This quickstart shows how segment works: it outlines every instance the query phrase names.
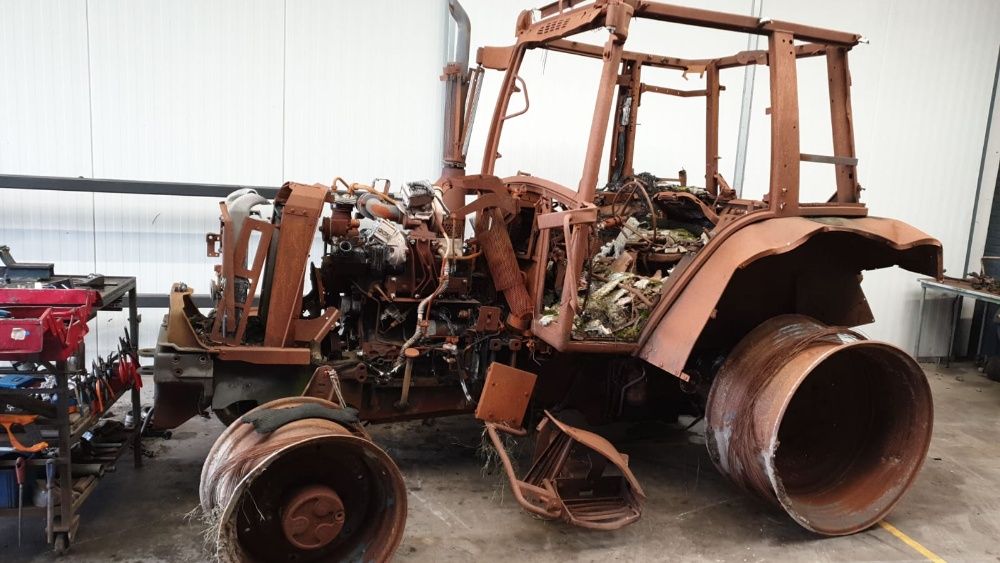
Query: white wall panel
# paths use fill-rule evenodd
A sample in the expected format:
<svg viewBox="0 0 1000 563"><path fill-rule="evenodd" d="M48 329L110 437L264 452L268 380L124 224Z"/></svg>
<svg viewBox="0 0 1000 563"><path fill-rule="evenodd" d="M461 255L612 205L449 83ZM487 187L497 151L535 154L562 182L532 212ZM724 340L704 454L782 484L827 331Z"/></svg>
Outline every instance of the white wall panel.
<svg viewBox="0 0 1000 563"><path fill-rule="evenodd" d="M279 185L281 181L284 5L280 0L196 2L139 2L112 0L92 0L90 14L94 109L94 143L95 177L261 185ZM97 194L94 220L97 230L97 268L106 274L135 275L141 293L164 293L174 281L187 281L204 294L213 264L205 255L204 233L218 229L218 206L212 198L198 198Z"/></svg>
<svg viewBox="0 0 1000 563"><path fill-rule="evenodd" d="M38 2L27 0L0 0L0 130L0 172L7 174L29 174L75 176L89 176L91 172L86 3L69 0Z"/></svg>
<svg viewBox="0 0 1000 563"><path fill-rule="evenodd" d="M277 185L281 180L283 2L279 0L152 1L90 0L95 176L105 178Z"/></svg>
<svg viewBox="0 0 1000 563"><path fill-rule="evenodd" d="M219 230L219 206L214 198L189 198L174 196L119 195L98 194L96 213L98 270L109 275L135 275L140 293L166 293L174 282L186 281L200 294L208 293L208 281L213 273L212 269L217 260L206 257L205 234Z"/></svg>
<svg viewBox="0 0 1000 563"><path fill-rule="evenodd" d="M345 3L316 0L296 0L287 3L285 93L284 178L300 182L328 184L338 175L352 182L369 182L376 177L390 178L394 184L421 179L435 180L439 176L442 132L443 84L439 79L444 62L446 5L443 1L398 2L382 1Z"/></svg>
<svg viewBox="0 0 1000 563"><path fill-rule="evenodd" d="M124 337L124 330L129 326L127 310L115 312L100 312L91 326L97 329L89 335L86 344L88 355L95 352L104 355L117 350L119 337ZM139 348L151 348L155 346L160 328L168 309L162 308L146 308L140 310L141 322L139 326ZM140 363L147 364L151 361L143 359ZM152 380L143 382L152 386Z"/></svg>
<svg viewBox="0 0 1000 563"><path fill-rule="evenodd" d="M871 188L865 195L874 215L892 216L908 222L939 238L944 246L944 265L949 275L961 277L967 244L1000 36L1000 3L990 1L966 2L957 11L954 4L926 1L893 4L885 40L886 48L874 124L865 132L869 150L865 155L862 182ZM909 341L915 327L916 276L900 272L884 283L868 283L865 287L878 320L870 333L901 344ZM947 346L947 338L935 340Z"/></svg>
<svg viewBox="0 0 1000 563"><path fill-rule="evenodd" d="M72 0L43 2L0 0L0 173L78 176L91 176L86 5ZM40 193L21 190L0 190L0 244L10 245L16 259L24 261L56 261L62 271L90 272L94 269L92 195L79 193Z"/></svg>

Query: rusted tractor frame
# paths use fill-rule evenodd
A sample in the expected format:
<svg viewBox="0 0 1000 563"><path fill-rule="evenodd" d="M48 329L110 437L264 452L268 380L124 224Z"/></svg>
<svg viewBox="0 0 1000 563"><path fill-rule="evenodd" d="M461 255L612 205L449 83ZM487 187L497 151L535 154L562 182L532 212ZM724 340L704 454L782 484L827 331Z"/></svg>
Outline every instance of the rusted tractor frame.
<svg viewBox="0 0 1000 563"><path fill-rule="evenodd" d="M849 88L848 51L857 44L861 36L780 21L761 21L756 18L656 3L611 0L573 7L580 2L556 2L541 9L544 19L532 23L529 16L522 13L514 46L481 48L476 59L486 68L506 71L483 157L483 174L492 174L498 157L500 141L510 102L516 91L518 70L527 49L544 49L602 59L603 66L582 173L576 191L529 177L505 178L505 184L556 192L568 209L552 217L539 217L539 229L563 229L570 238L566 293L576 293L570 285L579 277L588 252L585 242L597 219L593 209L601 159L612 109L617 112L611 154L617 156L620 143L626 146L624 159L611 158L608 177L633 175L631 156L635 138L635 118L622 125L623 102L631 96L631 114L635 116L643 92L706 98L706 190L724 202L706 248L678 263L639 340L630 345L575 342L570 337L575 302L564 300L558 321L547 326L533 323L532 332L560 351L633 353L683 379L683 368L694 342L678 344L665 336L680 332L697 337L708 316L702 314L667 316L694 276L723 247L732 235L751 225L789 217L838 217L846 219L867 217L867 209L860 203ZM770 71L771 173L769 190L765 201L737 200L718 172L718 104L720 71L750 65L767 65ZM691 60L624 50L632 17L763 35L769 39L767 51L746 51L722 58ZM799 144L796 63L798 58L822 56L827 60L834 156L801 154ZM914 270L941 277L940 243L927 235L891 220L856 222L848 220L833 228L856 232L860 237L877 238L902 254L914 250L906 260ZM799 202L799 162L824 162L836 166L836 192L827 202L815 203ZM645 66L706 75L706 90L685 92L642 84L641 69ZM774 223L762 229L778 233L766 243L750 247L747 259L783 252L826 229L814 229L803 237L781 237L788 227ZM608 37L603 47L569 40L570 36L600 28L608 29ZM712 299L725 290L725 282L698 288L711 313ZM670 340L670 352L653 342ZM732 270L746 264L731 264Z"/></svg>
<svg viewBox="0 0 1000 563"><path fill-rule="evenodd" d="M363 453L383 480L369 504L389 510L361 536L385 538L386 549L349 541L339 520L342 492L312 473L299 479L278 454L262 463L254 448L268 441L245 428L260 404L302 394L371 424L476 412L498 453L519 504L538 516L596 529L615 529L638 520L645 497L624 456L599 435L564 424L560 412L576 409L590 421L672 419L683 413L707 417L712 461L737 484L775 503L811 531L833 535L859 531L887 513L912 483L926 452L934 412L925 379L911 357L888 344L871 342L850 329L874 320L861 287L862 271L894 266L942 278L941 243L903 222L870 216L860 197L852 124L848 56L860 36L802 25L638 0L560 1L519 15L513 46L479 48L476 68L468 68L469 19L456 0L449 8L459 27L459 47L442 75L446 92L443 167L437 182L410 182L394 192L388 182L365 185L336 178L331 186L287 183L274 200L270 221L251 217L264 208L262 198L242 191L221 204L221 233L208 235L209 255L219 256L214 310L202 315L185 284L175 284L156 354L157 401L153 425L170 428L211 407L246 444L207 464L206 471L252 480L270 470L286 491L269 499L281 518L263 519L257 528L278 542L271 552L221 526L220 537L238 555L242 551L307 560L356 546L370 560L389 557L403 525L384 502L403 486L390 460L357 427L305 418L274 434L312 429L330 452ZM531 107L511 111L511 98L527 91L518 71L527 52L538 48L601 60L602 66L583 166L576 188L527 174L503 178L494 175L505 123ZM760 200L738 198L719 171L719 101L724 70L766 64L770 74L771 173L767 194ZM633 161L640 99L651 94L705 99L705 187L691 186L685 171L670 179L636 172ZM712 59L685 59L625 50L630 22L637 18L766 36L769 48ZM834 155L813 155L800 152L796 66L803 57L826 58ZM465 172L465 157L483 75L489 69L504 72L479 174ZM802 160L835 165L836 182L827 201L801 202L799 167ZM524 419L539 420L533 464L522 479L517 476L501 435L528 437ZM644 67L706 76L703 90L679 90L642 82ZM206 509L239 505L244 489L207 480ZM577 41L575 35L605 29L602 46ZM318 230L324 247L317 266L309 257ZM822 432L822 425L847 428L850 441ZM604 150L610 151L606 185L599 186ZM624 320L616 309L638 303ZM614 331L599 321L598 313L615 322Z"/></svg>

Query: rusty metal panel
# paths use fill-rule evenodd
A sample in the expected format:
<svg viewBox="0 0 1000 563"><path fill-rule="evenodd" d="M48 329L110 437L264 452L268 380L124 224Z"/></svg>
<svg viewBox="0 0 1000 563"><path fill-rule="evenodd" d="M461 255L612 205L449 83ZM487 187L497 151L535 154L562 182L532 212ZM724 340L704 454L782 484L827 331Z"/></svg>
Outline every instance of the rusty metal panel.
<svg viewBox="0 0 1000 563"><path fill-rule="evenodd" d="M475 413L476 418L488 422L499 423L511 428L517 429L521 428L526 409L537 378L535 374L502 364L494 362L488 370L482 395Z"/></svg>
<svg viewBox="0 0 1000 563"><path fill-rule="evenodd" d="M299 189L284 197L284 207L280 228L281 235L277 242L276 260L273 266L274 276L268 281L272 283L266 311L266 329L264 341L265 346L288 346L294 337L294 320L301 312L303 277L307 271L309 254L322 212L327 190L321 186L296 185Z"/></svg>
<svg viewBox="0 0 1000 563"><path fill-rule="evenodd" d="M666 371L681 376L689 354L701 333L701 329L712 315L719 298L734 272L760 258L793 250L819 233L841 231L880 241L901 253L911 249L929 252L923 261L916 259L908 267L923 268L923 275L940 275L940 243L909 225L890 219L871 217L848 219L820 219L814 220L798 217L765 220L743 228L722 244L716 254L694 276L690 284L696 289L683 292L645 339L639 352L639 356Z"/></svg>

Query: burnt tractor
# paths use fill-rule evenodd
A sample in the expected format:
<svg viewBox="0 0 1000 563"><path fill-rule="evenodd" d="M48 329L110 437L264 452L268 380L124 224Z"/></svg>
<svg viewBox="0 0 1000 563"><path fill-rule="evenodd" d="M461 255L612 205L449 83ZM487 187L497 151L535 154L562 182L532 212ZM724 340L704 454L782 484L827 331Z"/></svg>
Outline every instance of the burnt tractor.
<svg viewBox="0 0 1000 563"><path fill-rule="evenodd" d="M613 421L676 420L679 415L704 416L710 458L733 482L783 508L797 523L821 535L845 535L868 528L890 511L919 473L931 437L933 410L927 379L909 354L851 330L874 320L861 287L862 271L893 266L941 278L942 250L939 241L900 221L869 216L860 196L852 128L848 55L860 36L807 26L637 0L560 1L519 15L513 46L480 48L470 69L468 18L455 0L450 7L459 30L456 60L443 69L447 95L443 170L438 181L355 183L337 177L330 186L286 183L271 202L251 190L239 190L220 203L221 231L207 237L208 254L220 258L211 287L212 311L200 311L187 284L175 284L155 352L156 398L151 425L166 430L211 409L228 426L205 463L200 491L203 507L217 522L220 556L228 561L386 560L400 543L406 516L406 493L399 469L366 433L366 424L474 413L495 445L518 503L532 514L595 529L616 529L639 519L645 495L623 456L604 437L564 423L561 413L578 410L594 426ZM504 124L518 113L527 90L518 70L530 50L550 50L599 60L601 70L584 164L575 188L528 174L494 176ZM761 200L739 198L718 169L720 74L748 65L767 66L770 79L770 186ZM655 95L705 98L706 134L704 186L689 185L684 172L667 177L632 169L640 99ZM763 35L768 49L712 59L691 60L625 50L631 21L637 18ZM796 64L805 57L826 58L834 155L800 153ZM479 174L466 174L465 154L483 77L488 70L504 73ZM803 159L835 166L836 182L823 202L800 202L800 163ZM643 82L644 68L704 74L705 89L682 91ZM503 444L507 436L534 436L534 461L526 473L517 476ZM569 38L594 29L606 38L602 46Z"/></svg>

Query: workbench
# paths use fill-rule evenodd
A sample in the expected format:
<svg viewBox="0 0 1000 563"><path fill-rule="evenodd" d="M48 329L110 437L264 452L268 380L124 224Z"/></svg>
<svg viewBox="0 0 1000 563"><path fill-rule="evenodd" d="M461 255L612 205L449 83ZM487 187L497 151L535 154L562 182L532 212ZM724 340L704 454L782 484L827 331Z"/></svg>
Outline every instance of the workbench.
<svg viewBox="0 0 1000 563"><path fill-rule="evenodd" d="M953 356L953 349L956 331L961 314L963 299L968 298L978 301L1000 305L1000 295L995 294L975 289L970 282L961 279L949 278L939 281L929 278L918 279L922 289L918 318L918 326L913 355L919 359L920 345L922 337L926 298L928 290L949 295L953 298L948 346L945 359L947 365ZM981 318L979 336L976 350L978 356L982 346L988 316L984 313Z"/></svg>
<svg viewBox="0 0 1000 563"><path fill-rule="evenodd" d="M95 401L98 406L82 407L72 396L80 391L71 389L69 379L88 375L83 341L87 330L72 332L74 320L60 319L52 330L65 330L59 345L71 350L65 359L46 361L46 352L20 354L9 333L17 333L23 341L27 331L11 327L9 312L7 318L0 318L0 366L0 375L13 374L44 378L44 386L0 389L0 412L37 415L36 425L49 447L35 454L25 455L19 451L13 453L26 458L27 480L31 482L48 477L49 486L58 483L58 495L46 494L47 506L35 506L28 497L19 513L19 508L0 508L1 517L45 517L47 541L61 554L68 550L79 526L78 512L106 471L113 471L116 460L131 444L134 454L133 464L138 467L142 465L140 398L138 387L142 384L137 374L130 385L123 383L120 389L106 388L103 400ZM90 323L101 312L128 310L127 344L133 354L138 348L138 323L136 280L130 277L60 275L36 281L33 286L0 285L0 310L26 310L25 300L60 303L58 292L66 292L67 303L83 294L89 303L85 322ZM127 393L131 398L132 429L118 433L126 438L116 443L99 443L91 433L116 402ZM0 429L0 447L12 448L8 433ZM9 469L15 465L15 459L1 459L0 468ZM48 337L42 345L47 348L54 344ZM60 310L60 305L52 305L51 310Z"/></svg>

